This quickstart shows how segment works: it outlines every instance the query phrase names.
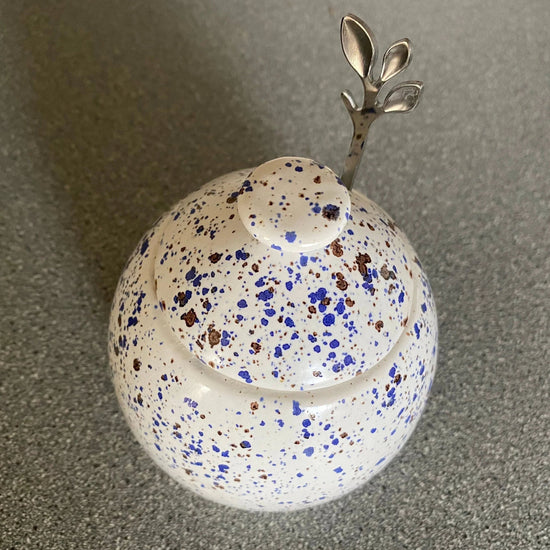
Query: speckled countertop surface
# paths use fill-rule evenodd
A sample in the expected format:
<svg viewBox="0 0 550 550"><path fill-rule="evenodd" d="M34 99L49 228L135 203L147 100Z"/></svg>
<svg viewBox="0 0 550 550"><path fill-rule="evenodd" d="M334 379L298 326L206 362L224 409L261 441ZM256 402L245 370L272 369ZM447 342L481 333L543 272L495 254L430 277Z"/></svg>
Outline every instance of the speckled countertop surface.
<svg viewBox="0 0 550 550"><path fill-rule="evenodd" d="M549 282L550 168L550 50L547 43L550 14L547 1L384 2L132 1L0 1L0 548L185 548L291 548L544 548L550 546ZM349 10L367 19L383 46L405 35L415 44L415 59L407 75L427 82L421 107L411 115L383 117L373 128L358 187L386 209L408 233L431 279L441 319L439 368L428 406L415 434L398 458L367 486L336 502L290 515L251 514L214 505L183 490L157 469L134 441L118 409L107 366L106 333L110 300L124 263L143 232L173 203L214 176L287 154L310 156L339 170L351 129L338 92L360 83L339 52L339 19Z"/></svg>

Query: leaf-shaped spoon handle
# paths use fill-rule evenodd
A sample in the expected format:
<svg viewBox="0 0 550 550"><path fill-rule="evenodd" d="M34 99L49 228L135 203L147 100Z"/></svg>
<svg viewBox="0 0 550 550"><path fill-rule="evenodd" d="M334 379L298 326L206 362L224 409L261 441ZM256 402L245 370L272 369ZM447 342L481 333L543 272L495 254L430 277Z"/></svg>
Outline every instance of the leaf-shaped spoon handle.
<svg viewBox="0 0 550 550"><path fill-rule="evenodd" d="M405 38L392 44L385 53L379 79L374 79L372 75L377 53L376 45L373 33L361 19L349 13L341 21L341 44L346 59L362 80L364 92L363 104L359 107L348 90L342 92L342 98L353 124L353 135L341 178L346 187L351 190L357 170L363 154L368 131L374 120L383 113L392 112L407 112L415 108L420 99L423 83L418 81L412 81L399 84L390 91L384 101L380 101L380 90L385 83L405 70L411 61L412 46L409 40Z"/></svg>
<svg viewBox="0 0 550 550"><path fill-rule="evenodd" d="M371 82L371 76L372 68L376 61L377 49L372 32L364 22L358 18L352 15L347 15L342 19L341 26L341 42L343 51L348 62L364 82Z"/></svg>

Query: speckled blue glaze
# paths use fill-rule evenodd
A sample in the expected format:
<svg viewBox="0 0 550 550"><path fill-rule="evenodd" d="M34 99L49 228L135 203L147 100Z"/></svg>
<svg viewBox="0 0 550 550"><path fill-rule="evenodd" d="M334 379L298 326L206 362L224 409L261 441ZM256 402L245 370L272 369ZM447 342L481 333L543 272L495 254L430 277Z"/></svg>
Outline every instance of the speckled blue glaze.
<svg viewBox="0 0 550 550"><path fill-rule="evenodd" d="M384 211L358 192L341 193L342 186L334 182L343 218L333 241L307 252L295 248L296 239L310 246L313 225L291 227L284 211L271 232L276 238L294 230L296 237L274 247L265 239L255 236L249 222L254 203L248 197L258 169L235 172L212 181L173 207L144 237L132 255L118 285L113 304L109 335L109 350L115 388L125 417L140 443L163 469L185 486L203 496L225 504L253 510L290 510L321 503L341 496L361 485L390 461L412 433L427 398L436 366L437 326L435 307L427 279L406 237ZM284 158L292 167L311 162L311 187L306 181L304 195L315 193L319 165L302 158L297 162ZM272 218L271 211L259 208L256 215L263 220ZM287 189L273 189L285 206ZM337 220L330 209L324 219L329 225ZM306 206L326 205L302 197Z"/></svg>

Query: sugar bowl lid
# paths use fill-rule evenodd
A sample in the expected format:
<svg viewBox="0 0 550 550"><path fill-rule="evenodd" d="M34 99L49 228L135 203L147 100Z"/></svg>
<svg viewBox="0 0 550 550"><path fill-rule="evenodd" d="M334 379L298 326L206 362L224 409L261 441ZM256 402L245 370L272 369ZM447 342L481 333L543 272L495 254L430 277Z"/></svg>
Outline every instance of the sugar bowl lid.
<svg viewBox="0 0 550 550"><path fill-rule="evenodd" d="M165 221L155 261L155 281L158 301L170 328L183 345L205 364L228 378L266 388L289 391L328 386L348 380L376 365L395 345L406 325L414 290L411 250L405 239L384 211L363 196L349 193L330 169L306 158L284 157L261 165L251 172L235 172L211 182L179 203Z"/></svg>
<svg viewBox="0 0 550 550"><path fill-rule="evenodd" d="M329 169L309 159L294 157L283 157L269 161L256 168L244 182L238 204L239 215L244 225L253 237L277 250L303 252L321 248L329 244L340 234L349 218L350 202L349 194L339 178Z"/></svg>

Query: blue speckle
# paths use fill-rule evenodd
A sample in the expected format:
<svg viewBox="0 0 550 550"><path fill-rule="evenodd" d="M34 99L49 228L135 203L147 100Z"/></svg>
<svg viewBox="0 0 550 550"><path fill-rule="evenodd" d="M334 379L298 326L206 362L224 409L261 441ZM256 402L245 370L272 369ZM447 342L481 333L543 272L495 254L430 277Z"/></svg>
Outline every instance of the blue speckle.
<svg viewBox="0 0 550 550"><path fill-rule="evenodd" d="M314 452L314 448L312 447L307 447L309 448L305 448L303 452L306 456L311 457Z"/></svg>
<svg viewBox="0 0 550 550"><path fill-rule="evenodd" d="M323 208L323 216L330 220L334 220L338 219L340 213L340 209L337 205L329 204L324 207Z"/></svg>
<svg viewBox="0 0 550 550"><path fill-rule="evenodd" d="M248 305L245 299L241 299L237 304L239 308L246 308Z"/></svg>
<svg viewBox="0 0 550 550"><path fill-rule="evenodd" d="M288 291L291 291L293 287L293 283L291 281L287 281L285 285Z"/></svg>
<svg viewBox="0 0 550 550"><path fill-rule="evenodd" d="M293 231L287 231L285 235L285 238L287 242L292 243L296 240L296 233Z"/></svg>
<svg viewBox="0 0 550 550"><path fill-rule="evenodd" d="M414 324L414 329L416 336L417 339L421 338L420 337L420 329L417 323Z"/></svg>
<svg viewBox="0 0 550 550"><path fill-rule="evenodd" d="M223 473L226 473L228 471L229 467L228 465L224 464L219 464L218 467L219 471Z"/></svg>
<svg viewBox="0 0 550 550"><path fill-rule="evenodd" d="M399 303L403 303L404 299L404 293L405 292L401 291L398 298Z"/></svg>
<svg viewBox="0 0 550 550"><path fill-rule="evenodd" d="M335 320L335 316L332 313L326 314L323 319L323 324L326 326L330 326L334 324Z"/></svg>
<svg viewBox="0 0 550 550"><path fill-rule="evenodd" d="M263 291L258 294L258 298L263 301L269 301L273 296L273 292L272 292L268 289Z"/></svg>
<svg viewBox="0 0 550 550"><path fill-rule="evenodd" d="M427 307L425 303L424 302L421 306L422 313L423 312L425 313L427 309Z"/></svg>
<svg viewBox="0 0 550 550"><path fill-rule="evenodd" d="M330 348L334 349L338 347L339 347L340 344L338 340L337 339L333 339L330 343Z"/></svg>
<svg viewBox="0 0 550 550"><path fill-rule="evenodd" d="M240 372L239 370L238 376L242 378L248 383L252 383L252 380L248 371L246 370L241 370Z"/></svg>
<svg viewBox="0 0 550 550"><path fill-rule="evenodd" d="M308 261L308 256L302 255L300 257L300 264L303 268L304 267L307 265Z"/></svg>
<svg viewBox="0 0 550 550"><path fill-rule="evenodd" d="M137 325L137 317L129 317L128 322L128 327L134 326Z"/></svg>
<svg viewBox="0 0 550 550"><path fill-rule="evenodd" d="M148 248L149 244L149 240L147 239L145 239L142 244L140 251L141 256L142 255L145 253Z"/></svg>
<svg viewBox="0 0 550 550"><path fill-rule="evenodd" d="M296 166L295 169L295 171L300 172L304 171L303 170L303 167L299 166Z"/></svg>
<svg viewBox="0 0 550 550"><path fill-rule="evenodd" d="M196 271L195 267L193 267L186 273L185 277L188 282L196 277Z"/></svg>
<svg viewBox="0 0 550 550"><path fill-rule="evenodd" d="M216 445L212 445L212 449L216 452L220 452L219 446L218 448Z"/></svg>
<svg viewBox="0 0 550 550"><path fill-rule="evenodd" d="M241 447L244 448L250 448L251 446L250 442L243 440L240 444Z"/></svg>
<svg viewBox="0 0 550 550"><path fill-rule="evenodd" d="M382 463L385 459L385 457L383 457L376 463L376 467L377 466Z"/></svg>
<svg viewBox="0 0 550 550"><path fill-rule="evenodd" d="M260 287L265 286L265 277L261 277L255 282L255 286L257 287Z"/></svg>
<svg viewBox="0 0 550 550"><path fill-rule="evenodd" d="M311 425L311 421L309 419L305 419L302 421L302 425L305 427L309 427Z"/></svg>
<svg viewBox="0 0 550 550"><path fill-rule="evenodd" d="M301 414L302 412L299 402L295 400L293 400L293 415L297 416Z"/></svg>
<svg viewBox="0 0 550 550"><path fill-rule="evenodd" d="M290 328L293 327L295 327L294 321L289 317L288 316L285 320L285 325Z"/></svg>
<svg viewBox="0 0 550 550"><path fill-rule="evenodd" d="M333 470L336 473L340 473L344 470L343 469L342 467L338 467Z"/></svg>

